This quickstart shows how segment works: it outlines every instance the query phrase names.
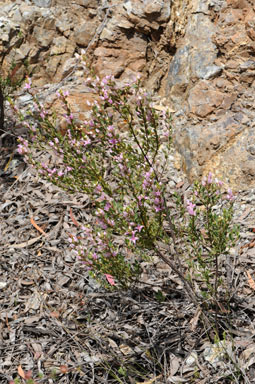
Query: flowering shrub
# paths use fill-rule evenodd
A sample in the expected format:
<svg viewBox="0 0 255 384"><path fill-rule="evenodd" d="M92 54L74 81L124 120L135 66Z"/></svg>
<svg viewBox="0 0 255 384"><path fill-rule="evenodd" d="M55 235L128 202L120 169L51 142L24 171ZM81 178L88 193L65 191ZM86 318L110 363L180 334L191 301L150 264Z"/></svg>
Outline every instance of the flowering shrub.
<svg viewBox="0 0 255 384"><path fill-rule="evenodd" d="M189 244L188 261L187 261L191 268L190 280L192 280L192 273L201 282L200 286L202 295L211 302L218 303L218 292L220 286L222 291L229 296L220 298L226 302L231 293L229 287L223 287L223 281L222 266L230 265L230 261L228 257L229 248L235 245L238 235L238 227L232 225L234 197L230 188L227 194L222 190L223 183L215 179L214 181L210 172L208 178L203 180L202 183L194 183L192 202L187 199L187 210L189 214L189 222L188 226L184 227L184 231L187 230L187 240Z"/></svg>
<svg viewBox="0 0 255 384"><path fill-rule="evenodd" d="M195 184L193 194L185 201L182 196L172 195L168 188L168 180L165 175L168 163L168 156L171 144L171 127L169 114L165 112L161 113L154 109L149 95L143 90L139 79L120 88L112 76L107 76L101 80L97 77L87 77L86 84L100 97L100 102L94 101L91 105L90 118L78 127L67 101L68 93L60 90L56 93L64 106L67 129L64 135L56 129L55 117L35 98L33 108L26 117L20 113L20 117L30 129L30 140L20 138L19 151L41 176L69 192L81 192L88 195L93 213L92 221L82 226L78 236L70 236L70 246L93 276L113 285L119 284L124 288L135 282L141 272L141 261L152 256L157 256L167 263L182 281L187 292L195 305L204 300L203 290L209 290L209 300L215 302L221 277L219 256L227 254L229 247L235 242L236 232L231 225L234 198L230 189L227 195L221 192L221 184L217 180L213 181L211 173L206 181ZM35 149L47 151L52 157L47 163L37 159ZM198 293L194 288L194 281L198 278L203 281L198 282L200 289ZM31 83L30 79L25 87L29 91ZM191 272L187 272L187 266L191 266Z"/></svg>
<svg viewBox="0 0 255 384"><path fill-rule="evenodd" d="M119 88L112 77L107 77L101 80L88 78L86 83L99 94L102 102L91 105L91 118L77 129L67 102L68 93L60 91L57 94L66 110L65 118L69 125L65 137L57 130L47 110L35 99L34 109L31 113L34 123L29 125L31 136L31 143L21 138L18 150L38 171L41 176L70 192L82 192L88 194L93 202L94 220L83 227L80 236L70 238L71 246L90 271L96 275L113 275L124 287L140 273L140 261L149 256L149 252L153 249L155 239L161 237L164 207L163 195L165 187L161 180L167 160L167 154L170 142L170 118L166 112L161 117L151 105L149 97L141 88L139 78L134 84ZM58 161L52 165L35 160L32 148L47 149ZM25 88L30 89L31 84L30 79ZM25 116L19 116L24 120Z"/></svg>

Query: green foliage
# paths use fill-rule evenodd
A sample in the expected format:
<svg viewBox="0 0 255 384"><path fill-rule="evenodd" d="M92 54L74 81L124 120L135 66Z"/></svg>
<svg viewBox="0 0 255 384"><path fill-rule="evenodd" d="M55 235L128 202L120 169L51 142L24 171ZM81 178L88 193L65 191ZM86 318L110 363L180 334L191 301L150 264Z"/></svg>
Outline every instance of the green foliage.
<svg viewBox="0 0 255 384"><path fill-rule="evenodd" d="M188 262L191 268L189 279L200 282L199 284L202 296L206 302L213 303L217 305L219 289L225 293L224 301L228 299L226 295L230 293L227 286L224 287L223 267L228 260L229 249L234 246L239 234L238 227L232 225L234 197L230 189L227 194L222 191L222 183L217 180L213 180L210 173L208 179L194 185L192 201L190 204L194 204L195 208L194 213L189 216L189 222L183 230L186 235Z"/></svg>
<svg viewBox="0 0 255 384"><path fill-rule="evenodd" d="M20 87L25 80L29 73L29 62L28 60L24 60L21 65L19 64L14 61L12 63L9 70L6 75L0 75L0 86L2 90L4 97L6 98L16 90ZM23 69L24 74L19 78L17 78L16 73L22 66L24 70Z"/></svg>

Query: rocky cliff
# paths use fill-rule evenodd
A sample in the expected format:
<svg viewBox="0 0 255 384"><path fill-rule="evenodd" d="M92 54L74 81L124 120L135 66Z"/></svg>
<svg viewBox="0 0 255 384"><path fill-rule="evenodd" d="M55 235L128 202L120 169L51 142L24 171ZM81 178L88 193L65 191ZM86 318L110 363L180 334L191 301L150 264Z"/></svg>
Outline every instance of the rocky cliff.
<svg viewBox="0 0 255 384"><path fill-rule="evenodd" d="M77 65L74 54L84 48L96 72L102 75L112 74L122 81L132 78L138 74L143 76L145 86L150 90L159 94L162 102L173 110L173 122L175 134L175 145L181 157L181 165L191 179L211 171L217 176L229 182L236 189L245 189L255 186L255 146L253 142L255 109L253 97L255 82L255 6L252 0L134 0L75 0L68 2L61 0L53 0L0 1L0 54L3 74L7 73L10 68L14 68L16 77L24 75L24 63L32 76L34 86L38 87L49 105L55 103L54 93L59 84L70 89L70 101L78 118L82 119L86 114L87 106L86 99L91 97L83 83L83 72ZM23 101L30 102L23 95Z"/></svg>

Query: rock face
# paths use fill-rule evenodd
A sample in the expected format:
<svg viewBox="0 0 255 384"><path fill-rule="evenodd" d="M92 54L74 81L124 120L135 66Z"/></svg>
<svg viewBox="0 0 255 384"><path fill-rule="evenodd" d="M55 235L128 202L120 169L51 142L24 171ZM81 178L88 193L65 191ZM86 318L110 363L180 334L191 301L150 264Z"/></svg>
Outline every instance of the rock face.
<svg viewBox="0 0 255 384"><path fill-rule="evenodd" d="M227 181L236 189L255 187L255 146L253 142L255 119L254 89L255 85L255 6L253 0L78 0L70 2L61 0L0 1L0 53L2 64L2 72L6 74L10 68L14 68L15 76L23 77L25 64L33 79L33 85L40 88L49 83L55 84L39 91L49 104L57 102L53 93L60 86L70 90L69 100L79 121L86 118L87 104L85 99L93 97L82 83L83 72L77 65L74 54L83 48L95 71L102 76L112 74L121 81L128 81L138 74L143 76L145 86L151 91L157 91L165 104L169 105L174 112L173 119L176 147L181 155L183 168L191 179L212 171L218 177Z"/></svg>
<svg viewBox="0 0 255 384"><path fill-rule="evenodd" d="M176 144L179 151L182 155L184 168L190 177L196 177L211 171L220 178L229 181L235 189L248 188L255 185L255 153L253 144L254 130L255 107L253 98L255 85L255 63L253 59L255 51L255 6L252 1L242 0L219 0L209 1L198 0L193 2L193 7L185 36L179 41L179 45L175 55L170 64L165 88L167 99L177 112L174 118L174 124L176 128Z"/></svg>
<svg viewBox="0 0 255 384"><path fill-rule="evenodd" d="M0 50L2 58L2 69L5 74L13 63L22 63L27 62L32 73L34 85L41 86L48 82L57 82L63 80L67 74L67 61L69 65L69 73L72 69L72 63L71 59L81 48L85 49L92 61L94 69L102 75L112 74L118 78L125 79L132 78L138 74L145 74L153 60L148 60L149 53L160 41L163 36L170 18L171 8L171 0L166 1L154 0L131 0L123 2L122 0L108 1L98 0L79 0L68 2L61 0L42 0L24 1L18 0L14 2L0 2L0 27L4 32L0 39ZM17 74L22 75L22 67Z"/></svg>

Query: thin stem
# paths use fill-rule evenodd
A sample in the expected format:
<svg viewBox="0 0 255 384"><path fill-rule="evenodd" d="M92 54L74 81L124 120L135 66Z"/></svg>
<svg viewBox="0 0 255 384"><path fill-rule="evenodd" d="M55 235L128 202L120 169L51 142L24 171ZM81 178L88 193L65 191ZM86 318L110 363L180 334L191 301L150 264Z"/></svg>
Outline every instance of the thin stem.
<svg viewBox="0 0 255 384"><path fill-rule="evenodd" d="M158 248L154 243L154 248L159 257L168 265L170 266L172 270L176 273L183 283L186 290L192 301L195 305L199 306L199 303L195 294L194 293L192 288L187 280L181 271L176 267L174 263L165 256Z"/></svg>
<svg viewBox="0 0 255 384"><path fill-rule="evenodd" d="M154 248L160 259L164 261L177 275L181 280L187 293L195 306L198 308L200 308L203 316L203 319L207 328L209 329L212 327L208 318L201 307L199 302L193 290L193 289L183 274L175 265L172 261L167 258L158 248L154 243Z"/></svg>
<svg viewBox="0 0 255 384"><path fill-rule="evenodd" d="M215 257L215 274L214 291L214 295L216 303L215 312L215 321L216 331L219 336L218 319L218 312L219 308L218 303L218 276L219 272L218 257L220 255L216 254Z"/></svg>

